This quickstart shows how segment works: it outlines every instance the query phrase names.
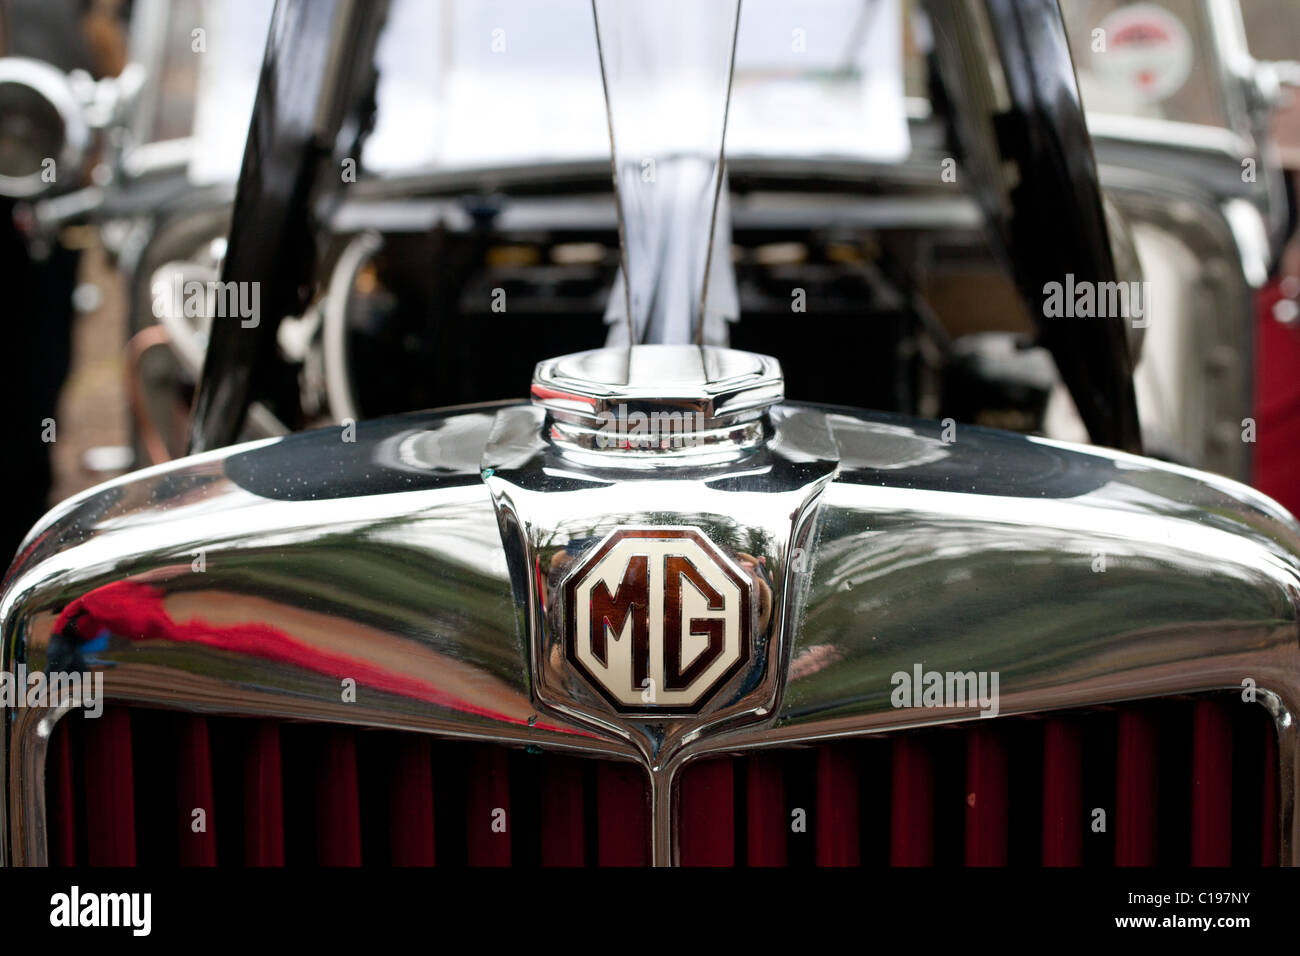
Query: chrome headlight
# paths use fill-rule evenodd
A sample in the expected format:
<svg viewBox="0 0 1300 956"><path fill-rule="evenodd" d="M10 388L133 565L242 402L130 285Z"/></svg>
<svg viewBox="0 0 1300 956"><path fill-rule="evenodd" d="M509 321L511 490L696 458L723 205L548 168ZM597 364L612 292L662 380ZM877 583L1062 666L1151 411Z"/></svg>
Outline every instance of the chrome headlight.
<svg viewBox="0 0 1300 956"><path fill-rule="evenodd" d="M87 153L89 130L66 74L44 62L22 58L0 58L0 195L13 198L32 198L50 190L59 182L71 182L75 171L81 168Z"/></svg>

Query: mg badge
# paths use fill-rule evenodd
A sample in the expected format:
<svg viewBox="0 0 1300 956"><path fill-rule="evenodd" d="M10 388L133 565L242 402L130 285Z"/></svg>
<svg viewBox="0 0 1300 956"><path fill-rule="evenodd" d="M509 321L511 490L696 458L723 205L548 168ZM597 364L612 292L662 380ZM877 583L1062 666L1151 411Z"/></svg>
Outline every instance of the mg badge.
<svg viewBox="0 0 1300 956"><path fill-rule="evenodd" d="M572 570L564 585L566 659L619 712L694 713L748 663L751 651L752 580L696 528L663 527L616 529Z"/></svg>

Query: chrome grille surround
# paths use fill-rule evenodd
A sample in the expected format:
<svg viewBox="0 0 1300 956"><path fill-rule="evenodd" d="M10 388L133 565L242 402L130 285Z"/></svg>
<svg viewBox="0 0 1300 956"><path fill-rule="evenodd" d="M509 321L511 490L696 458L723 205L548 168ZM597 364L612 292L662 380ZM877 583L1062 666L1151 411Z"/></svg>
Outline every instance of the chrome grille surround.
<svg viewBox="0 0 1300 956"><path fill-rule="evenodd" d="M977 718L976 709L910 710L891 706L889 674L923 660L927 668L999 670L1002 714L1038 712L1256 684L1279 729L1282 861L1297 864L1297 730L1300 689L1300 526L1274 502L1236 482L1136 457L962 426L950 443L937 423L787 402L766 409L766 442L689 479L719 489L756 460L791 479L770 495L775 586L786 609L763 681L730 697L717 721L656 731L548 697L531 646L529 591L503 542L493 498L536 479L534 493L555 498L598 484L591 501L624 501L597 514L630 514L646 508L648 499L620 496L622 476L601 475L549 447L544 409L513 403L414 414L358 424L354 443L331 428L225 449L128 475L63 503L35 528L8 577L1 605L5 668L58 669L72 662L104 672L108 700L207 713L249 714L410 730L443 736L551 748L637 762L654 781L653 850L657 864L674 861L672 788L680 768L699 757ZM68 706L11 710L6 725L8 860L19 865L45 862L43 767L50 730ZM111 630L93 652L55 625L73 602L88 602L111 624L124 584L175 629L175 635ZM635 479L638 496L654 481L683 493L689 486L676 466ZM252 622L285 638L236 642L237 629ZM350 670L357 680L357 702L343 703L339 680ZM753 510L737 512L742 523L761 513L763 490L752 483ZM1098 551L1110 558L1104 574L1091 570Z"/></svg>

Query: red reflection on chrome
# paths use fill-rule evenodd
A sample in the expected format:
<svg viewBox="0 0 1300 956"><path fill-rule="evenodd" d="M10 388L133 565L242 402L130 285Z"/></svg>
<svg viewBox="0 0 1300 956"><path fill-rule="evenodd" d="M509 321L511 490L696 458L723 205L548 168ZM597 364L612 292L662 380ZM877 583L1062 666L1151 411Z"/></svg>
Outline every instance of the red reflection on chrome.
<svg viewBox="0 0 1300 956"><path fill-rule="evenodd" d="M325 650L300 640L268 624L254 622L220 626L198 618L177 622L166 609L159 587L124 580L100 587L71 602L60 614L54 626L55 635L80 642L90 640L103 631L130 641L162 640L200 646L289 665L337 679L353 678L359 686L368 686L392 694L425 701L447 709L517 725L527 725L527 720L510 716L461 699L420 678L392 670L345 653ZM538 722L530 726L570 734L570 729Z"/></svg>

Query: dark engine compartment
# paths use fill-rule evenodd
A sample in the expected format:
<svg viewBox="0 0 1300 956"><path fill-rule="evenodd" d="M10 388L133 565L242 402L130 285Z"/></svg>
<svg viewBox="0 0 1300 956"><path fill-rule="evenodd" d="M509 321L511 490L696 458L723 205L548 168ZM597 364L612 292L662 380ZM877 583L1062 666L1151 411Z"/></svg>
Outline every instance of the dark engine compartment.
<svg viewBox="0 0 1300 956"><path fill-rule="evenodd" d="M1050 358L1032 345L1033 329L1016 290L997 261L972 209L943 197L898 198L742 191L736 192L732 255L741 317L727 325L731 347L780 356L789 397L1033 431L1038 427L1053 379ZM349 209L327 259L334 262L365 225L375 229L383 243L351 280L347 308L347 349L358 418L523 395L536 361L605 344L605 303L618 269L617 232L608 195L405 199ZM1001 358L991 364L985 354L991 346Z"/></svg>

